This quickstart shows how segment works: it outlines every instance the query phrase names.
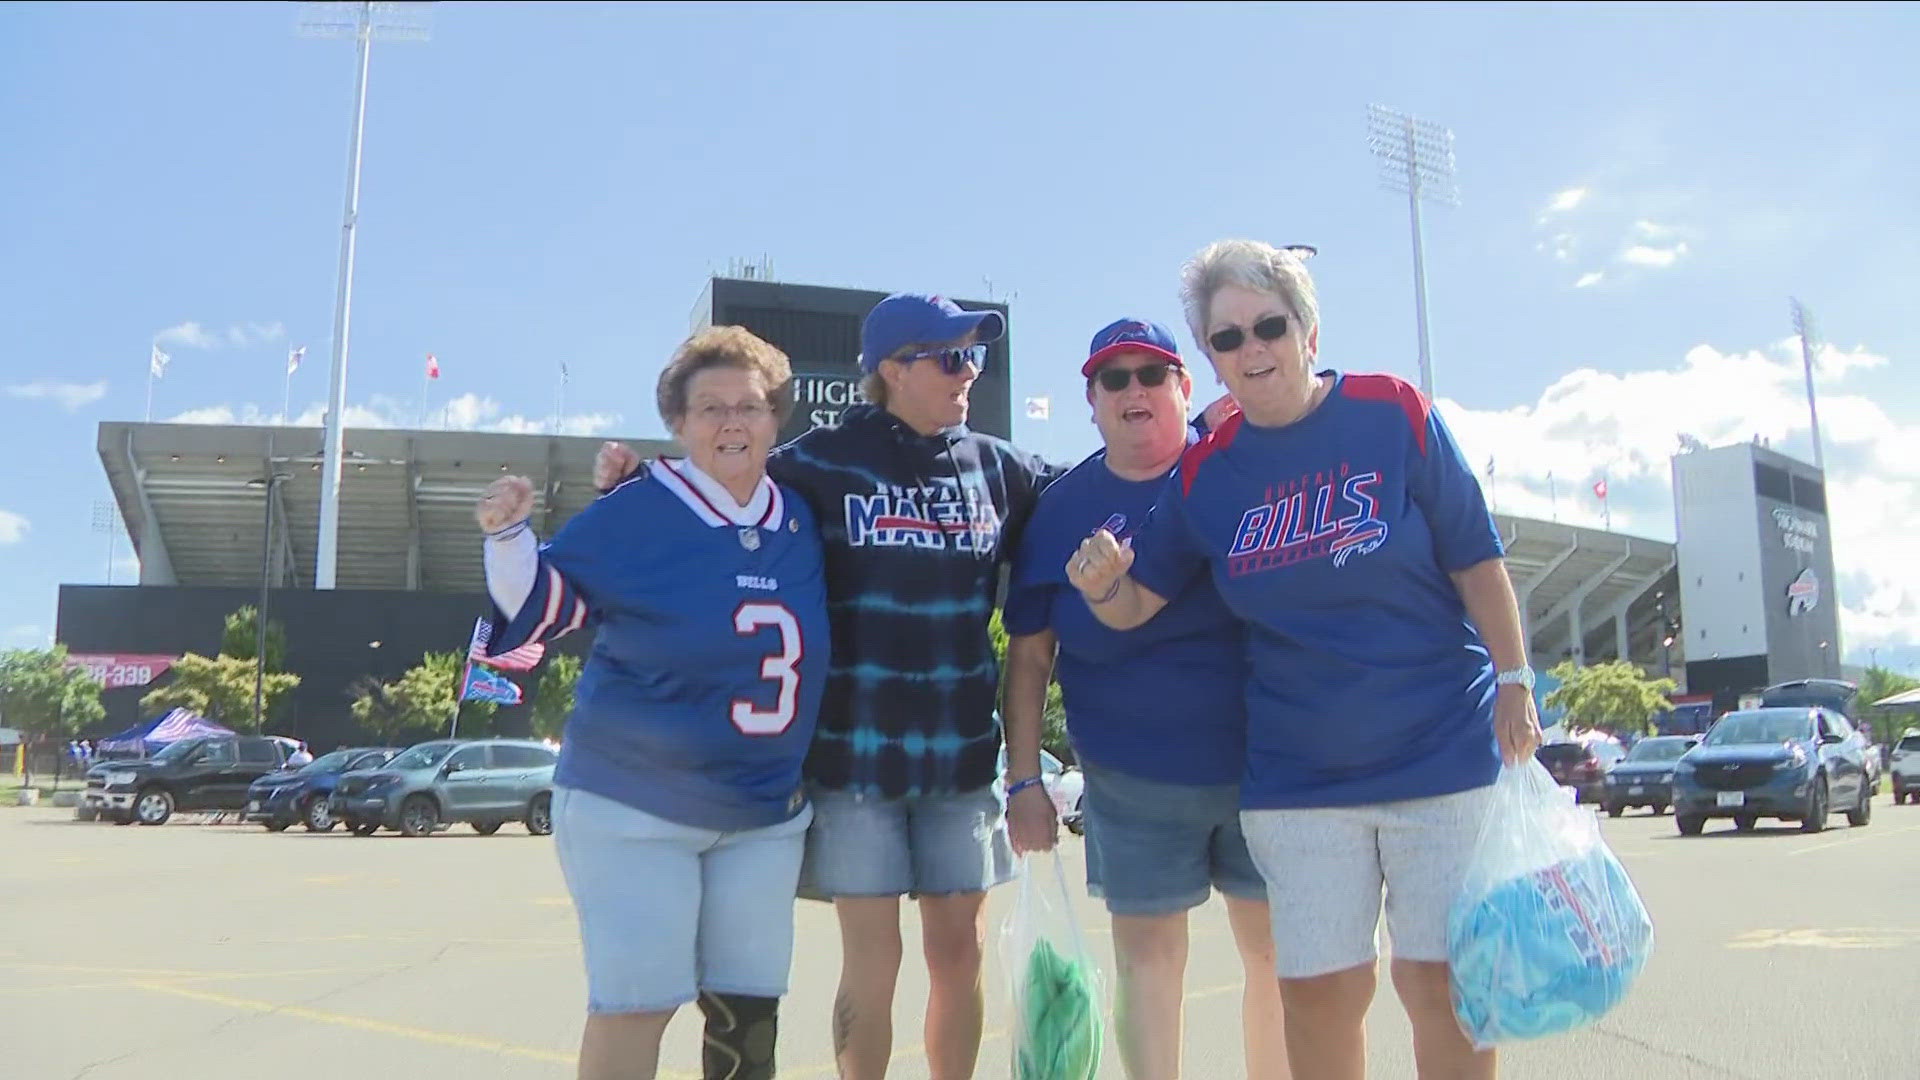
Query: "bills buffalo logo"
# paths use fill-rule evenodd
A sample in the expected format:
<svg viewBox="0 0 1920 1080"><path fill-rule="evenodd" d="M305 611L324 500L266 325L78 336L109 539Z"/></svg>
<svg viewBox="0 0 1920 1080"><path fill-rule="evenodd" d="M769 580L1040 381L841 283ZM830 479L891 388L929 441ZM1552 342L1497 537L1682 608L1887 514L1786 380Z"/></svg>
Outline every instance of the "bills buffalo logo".
<svg viewBox="0 0 1920 1080"><path fill-rule="evenodd" d="M1803 615L1817 607L1820 597L1820 581L1811 568L1806 568L1787 586L1788 610L1789 617Z"/></svg>

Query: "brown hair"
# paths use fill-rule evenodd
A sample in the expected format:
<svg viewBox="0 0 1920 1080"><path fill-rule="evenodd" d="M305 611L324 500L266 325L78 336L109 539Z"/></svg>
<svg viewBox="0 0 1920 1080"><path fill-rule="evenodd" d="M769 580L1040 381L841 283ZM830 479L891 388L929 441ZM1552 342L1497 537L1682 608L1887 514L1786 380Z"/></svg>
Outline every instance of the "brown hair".
<svg viewBox="0 0 1920 1080"><path fill-rule="evenodd" d="M717 326L698 331L680 345L660 375L655 393L661 419L671 427L684 417L687 406L687 387L693 375L708 368L728 366L759 374L767 386L767 394L777 422L783 424L791 414L794 404L794 389L791 365L785 352L740 326Z"/></svg>

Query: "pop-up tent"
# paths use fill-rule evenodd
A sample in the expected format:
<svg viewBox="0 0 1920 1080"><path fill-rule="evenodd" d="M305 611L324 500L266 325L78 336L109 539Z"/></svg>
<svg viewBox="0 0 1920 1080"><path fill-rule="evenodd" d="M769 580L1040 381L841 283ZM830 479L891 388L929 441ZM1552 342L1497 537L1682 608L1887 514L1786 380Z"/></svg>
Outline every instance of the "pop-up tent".
<svg viewBox="0 0 1920 1080"><path fill-rule="evenodd" d="M101 752L142 755L157 752L161 747L184 739L204 736L234 734L231 730L183 708L176 708L161 716L141 723L100 741L97 747Z"/></svg>

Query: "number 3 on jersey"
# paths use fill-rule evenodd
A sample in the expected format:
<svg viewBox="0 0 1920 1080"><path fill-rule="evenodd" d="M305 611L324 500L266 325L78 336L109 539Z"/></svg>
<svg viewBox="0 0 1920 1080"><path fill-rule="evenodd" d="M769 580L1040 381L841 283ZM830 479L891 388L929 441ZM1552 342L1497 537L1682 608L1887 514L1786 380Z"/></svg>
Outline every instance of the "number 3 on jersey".
<svg viewBox="0 0 1920 1080"><path fill-rule="evenodd" d="M735 633L742 636L753 636L766 627L776 627L780 634L780 650L765 656L760 664L760 678L780 684L774 709L761 711L751 699L735 698L731 704L731 720L742 733L753 736L772 736L784 733L795 718L800 680L797 667L805 653L799 622L789 609L778 603L749 602L740 604L733 616Z"/></svg>

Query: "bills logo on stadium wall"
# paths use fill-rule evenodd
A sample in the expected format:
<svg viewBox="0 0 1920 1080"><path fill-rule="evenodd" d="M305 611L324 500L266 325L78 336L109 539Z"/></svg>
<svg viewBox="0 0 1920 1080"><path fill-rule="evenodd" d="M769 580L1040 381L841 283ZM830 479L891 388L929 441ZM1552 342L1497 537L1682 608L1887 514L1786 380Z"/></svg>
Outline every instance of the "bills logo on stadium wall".
<svg viewBox="0 0 1920 1080"><path fill-rule="evenodd" d="M1817 608L1820 597L1820 583L1812 568L1806 568L1787 586L1788 616L1801 616Z"/></svg>

